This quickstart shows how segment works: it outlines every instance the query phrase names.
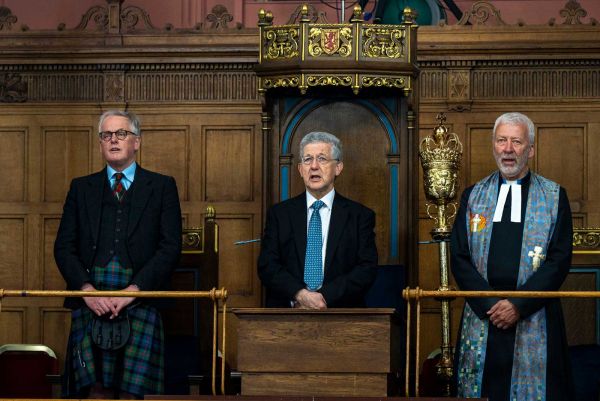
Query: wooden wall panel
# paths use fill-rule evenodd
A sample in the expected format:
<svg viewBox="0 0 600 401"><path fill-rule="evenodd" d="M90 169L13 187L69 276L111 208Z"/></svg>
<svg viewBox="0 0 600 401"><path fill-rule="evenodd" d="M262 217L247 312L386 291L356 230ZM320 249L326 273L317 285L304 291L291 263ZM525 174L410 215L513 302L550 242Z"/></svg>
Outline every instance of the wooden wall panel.
<svg viewBox="0 0 600 401"><path fill-rule="evenodd" d="M6 173L0 175L0 202L15 202L24 201L26 196L27 182L27 166L26 162L27 158L27 131L23 128L11 128L7 127L0 130L0 149L4 149L0 154L0 170Z"/></svg>
<svg viewBox="0 0 600 401"><path fill-rule="evenodd" d="M486 127L478 127L468 126L468 138L466 143L464 143L464 152L467 157L465 165L469 172L467 182L464 187L461 188L461 192L467 187L490 174L492 171L497 170L497 165L493 156L493 148L492 135L493 125Z"/></svg>
<svg viewBox="0 0 600 401"><path fill-rule="evenodd" d="M189 151L189 136L187 127L158 127L154 126L146 127L142 126L142 144L137 159L144 168L167 175L173 176L176 180L180 201L188 200L188 195L189 172L187 163Z"/></svg>
<svg viewBox="0 0 600 401"><path fill-rule="evenodd" d="M64 197L72 179L89 173L91 166L91 144L96 145L97 136L93 135L89 127L78 129L74 127L66 129L49 128L43 127L42 131L43 143L42 157L43 166L42 170L43 192L43 200L49 202L64 202ZM97 153L98 149L95 145L93 150Z"/></svg>
<svg viewBox="0 0 600 401"><path fill-rule="evenodd" d="M223 213L218 215L216 220L219 225L219 260L222 267L219 272L219 285L223 286L228 289L228 294L233 302L239 306L254 306L261 296L260 285L256 275L256 260L259 250L259 245L255 243L240 245L235 245L234 242L254 238L254 231L257 223L253 214L231 214Z"/></svg>
<svg viewBox="0 0 600 401"><path fill-rule="evenodd" d="M61 308L42 308L40 312L41 330L40 343L48 346L55 351L59 360L64 361L66 353L68 334L70 330L71 322L71 313ZM56 333L63 333L67 334L67 337L58 335Z"/></svg>
<svg viewBox="0 0 600 401"><path fill-rule="evenodd" d="M567 341L571 345L595 344L598 339L596 331L598 324L598 316L596 312L597 301L593 299L576 299L573 298L561 300L565 317L565 321L568 328L567 333ZM587 272L578 272L570 274L565 281L561 288L562 291L597 291L596 284L598 280L598 270Z"/></svg>
<svg viewBox="0 0 600 401"><path fill-rule="evenodd" d="M585 188L587 181L585 149L585 126L561 126L557 127L547 126L538 127L536 140L537 146L537 154L536 159L537 171L542 175L561 184L566 190L571 202L584 200Z"/></svg>
<svg viewBox="0 0 600 401"><path fill-rule="evenodd" d="M27 246L27 241L25 223L25 217L18 218L0 217L0 280L2 288L7 289L21 289L25 287L25 278L29 267L25 265L25 261Z"/></svg>
<svg viewBox="0 0 600 401"><path fill-rule="evenodd" d="M65 290L65 283L59 271L54 259L54 244L60 221L60 216L43 216L42 224L43 236L43 252L41 264L42 289L47 290Z"/></svg>
<svg viewBox="0 0 600 401"><path fill-rule="evenodd" d="M4 344L7 343L22 343L25 339L25 328L24 324L25 320L25 309L20 309L3 307L2 313L0 313L0 343Z"/></svg>
<svg viewBox="0 0 600 401"><path fill-rule="evenodd" d="M225 127L205 126L204 131L205 154L203 158L205 162L204 176L205 188L205 200L210 202L219 201L252 201L254 193L253 174L255 170L254 161L254 135L251 127Z"/></svg>

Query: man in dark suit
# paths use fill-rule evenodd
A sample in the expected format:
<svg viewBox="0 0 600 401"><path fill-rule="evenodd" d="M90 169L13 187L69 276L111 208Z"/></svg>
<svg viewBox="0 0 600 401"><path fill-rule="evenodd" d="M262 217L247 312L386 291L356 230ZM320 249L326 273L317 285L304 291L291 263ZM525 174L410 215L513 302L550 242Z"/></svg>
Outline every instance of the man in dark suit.
<svg viewBox="0 0 600 401"><path fill-rule="evenodd" d="M334 190L334 180L343 170L341 142L334 135L323 132L310 132L300 142L300 159L298 169L304 181L306 192L273 206L268 212L258 263L258 274L267 292L266 307L295 307L313 309L322 309L334 307L364 307L364 296L375 277L377 262L377 253L374 234L375 216L373 211L358 203L345 198Z"/></svg>
<svg viewBox="0 0 600 401"><path fill-rule="evenodd" d="M99 120L99 142L101 153L107 165L102 171L73 180L66 199L54 249L55 259L69 290L99 291L104 290L119 290L131 292L166 289L171 272L177 264L181 249L181 214L176 184L173 178L146 170L136 164L135 157L141 143L140 123L135 114L113 110L104 113ZM163 392L164 384L163 358L164 352L162 319L154 303L133 297L99 297L67 298L64 305L72 310L72 322L65 370L69 379L63 392L67 395L94 398L142 398L146 394L159 394ZM93 338L92 331L99 320L108 326L113 322L121 321L125 315L129 320L130 335L122 348L105 350L100 338Z"/></svg>

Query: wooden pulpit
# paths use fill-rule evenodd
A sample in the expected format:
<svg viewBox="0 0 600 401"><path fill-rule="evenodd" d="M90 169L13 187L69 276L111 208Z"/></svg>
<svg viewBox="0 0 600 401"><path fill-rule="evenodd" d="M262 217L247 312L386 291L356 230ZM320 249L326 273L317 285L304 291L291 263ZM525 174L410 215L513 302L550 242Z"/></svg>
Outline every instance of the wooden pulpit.
<svg viewBox="0 0 600 401"><path fill-rule="evenodd" d="M393 385L400 372L400 325L392 309L333 309L323 310L273 309L233 309L239 321L238 328L238 354L237 367L241 374L241 395L349 396L371 396L384 397L391 393Z"/></svg>

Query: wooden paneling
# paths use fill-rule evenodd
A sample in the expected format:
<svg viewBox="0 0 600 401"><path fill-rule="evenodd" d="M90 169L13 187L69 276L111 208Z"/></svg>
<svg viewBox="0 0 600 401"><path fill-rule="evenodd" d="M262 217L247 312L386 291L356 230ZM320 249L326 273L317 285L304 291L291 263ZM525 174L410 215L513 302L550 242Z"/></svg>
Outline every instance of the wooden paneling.
<svg viewBox="0 0 600 401"><path fill-rule="evenodd" d="M260 302L260 283L256 275L256 260L259 250L259 244L251 243L240 245L234 245L237 241L253 239L256 231L257 223L253 214L230 214L224 213L218 215L216 219L219 225L219 260L222 267L219 272L219 284L228 289L228 294L235 306L253 306Z"/></svg>
<svg viewBox="0 0 600 401"><path fill-rule="evenodd" d="M42 157L43 166L42 170L43 192L43 200L47 202L63 202L65 194L73 178L89 174L91 167L92 142L95 146L98 138L93 135L89 127L79 129L73 127L68 129L48 128L42 128L43 143L42 147ZM93 151L97 152L98 147L94 146Z"/></svg>
<svg viewBox="0 0 600 401"><path fill-rule="evenodd" d="M144 168L174 177L177 184L180 201L184 201L188 200L188 195L189 172L187 163L189 151L189 137L187 127L163 127L159 128L154 126L146 127L142 126L142 144L137 159Z"/></svg>
<svg viewBox="0 0 600 401"><path fill-rule="evenodd" d="M0 153L0 170L7 173L0 175L0 202L17 202L25 200L27 184L27 166L26 162L27 152L27 134L25 129L21 128L18 129L7 127L0 129L0 149L3 149Z"/></svg>
<svg viewBox="0 0 600 401"><path fill-rule="evenodd" d="M205 200L210 202L221 201L252 201L254 194L253 188L255 184L254 179L255 165L254 152L255 146L254 142L255 138L252 127L222 127L206 126L204 135L205 143L204 149L205 173L204 179L205 185Z"/></svg>
<svg viewBox="0 0 600 401"><path fill-rule="evenodd" d="M242 391L244 395L254 396L270 394L280 394L288 396L299 396L309 394L311 390L317 391L320 397L332 396L339 397L372 397L376 396L387 397L386 389L388 380L385 375L377 374L356 374L352 375L330 374L320 374L294 373L292 374L281 374L263 375L249 374L243 377L242 384Z"/></svg>
<svg viewBox="0 0 600 401"><path fill-rule="evenodd" d="M467 127L468 133L467 145L464 149L464 153L468 154L468 168L469 172L467 184L462 189L471 185L490 174L493 171L498 169L493 155L492 138L492 133L493 125L486 127Z"/></svg>
<svg viewBox="0 0 600 401"><path fill-rule="evenodd" d="M54 258L54 244L60 221L60 216L51 217L47 216L43 216L42 224L43 236L43 246L42 265L41 263L43 281L42 282L42 288L45 290L61 290L65 289L65 283L59 271Z"/></svg>
<svg viewBox="0 0 600 401"><path fill-rule="evenodd" d="M25 317L25 313L23 309L8 308L4 307L2 312L0 315L0 337L3 343L21 343L25 341L25 329L24 325Z"/></svg>
<svg viewBox="0 0 600 401"><path fill-rule="evenodd" d="M57 336L56 333L69 332L71 324L71 313L61 308L42 308L40 312L41 330L41 334L40 343L47 345L53 350L62 361L66 355L67 345L65 339L61 336Z"/></svg>
<svg viewBox="0 0 600 401"><path fill-rule="evenodd" d="M598 301L594 299L578 299L573 298L561 300L565 317L565 321L568 328L567 333L567 338L569 345L578 345L593 344L597 342L599 333L597 333L598 325L598 315L596 310ZM561 288L564 291L597 291L598 274L598 270L594 270L596 271L571 273L567 278Z"/></svg>
<svg viewBox="0 0 600 401"><path fill-rule="evenodd" d="M27 245L27 238L25 234L25 220L23 217L19 218L12 218L0 216L0 281L2 284L2 288L9 289L22 289L25 285L25 278L28 270L25 261Z"/></svg>
<svg viewBox="0 0 600 401"><path fill-rule="evenodd" d="M553 126L540 126L537 131L537 171L542 175L561 184L566 190L571 202L583 200L586 191L587 175L585 167L586 157L584 151L586 147L585 125L572 127L566 126L551 127Z"/></svg>

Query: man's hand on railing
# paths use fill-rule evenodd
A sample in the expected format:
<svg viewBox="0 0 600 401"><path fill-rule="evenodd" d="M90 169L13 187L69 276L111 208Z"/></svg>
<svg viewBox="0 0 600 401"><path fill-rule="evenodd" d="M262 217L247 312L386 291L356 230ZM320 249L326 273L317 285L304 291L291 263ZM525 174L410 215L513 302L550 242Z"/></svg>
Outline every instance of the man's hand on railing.
<svg viewBox="0 0 600 401"><path fill-rule="evenodd" d="M118 312L115 306L109 297L83 297L83 299L89 309L94 313L99 316L101 316L107 313L110 313L115 316ZM85 291L97 291L93 285L89 283L85 283L80 290Z"/></svg>
<svg viewBox="0 0 600 401"><path fill-rule="evenodd" d="M111 319L118 316L119 312L134 301L137 298L133 297L111 297L110 300L116 311L111 315ZM139 292L140 290L138 286L133 284L122 290L125 291L134 291Z"/></svg>
<svg viewBox="0 0 600 401"><path fill-rule="evenodd" d="M507 329L514 326L520 318L519 310L509 301L504 299L497 302L487 313L492 324L500 329Z"/></svg>

